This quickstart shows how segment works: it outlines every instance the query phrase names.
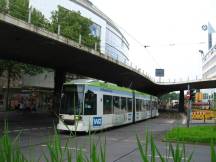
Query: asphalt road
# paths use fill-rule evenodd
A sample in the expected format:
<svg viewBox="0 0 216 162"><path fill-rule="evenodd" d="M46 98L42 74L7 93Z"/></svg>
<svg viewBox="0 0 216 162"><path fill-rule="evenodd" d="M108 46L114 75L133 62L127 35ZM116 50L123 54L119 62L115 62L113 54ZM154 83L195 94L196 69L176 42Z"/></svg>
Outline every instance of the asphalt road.
<svg viewBox="0 0 216 162"><path fill-rule="evenodd" d="M160 117L154 119L150 119L142 122L112 129L97 133L92 136L92 140L98 143L99 139L104 142L106 138L106 152L107 162L141 162L139 151L137 148L136 134L140 137L141 141L145 143L144 136L146 130L152 133L156 144L159 149L163 155L167 155L168 145L166 142L163 142L164 134L170 129L178 125L182 125L182 119L177 115L173 115L161 114ZM53 122L55 119L49 116L36 114L31 114L27 115L23 120L23 114L14 114L9 121L9 129L10 137L14 139L18 134L22 131L19 142L24 155L28 158L37 160L40 159L39 161L45 161L41 158L44 154L48 155L48 145L49 141L53 139L54 130ZM60 147L64 148L66 141L70 140L68 147L69 149L74 155L76 147L82 148L83 152L88 156L90 151L90 140L88 135L79 135L76 137L72 138L67 134L60 134L60 138L62 143ZM193 161L198 162L210 162L210 147L207 145L197 145L187 144L186 149L187 159L192 151L193 153ZM3 121L0 121L1 131L2 132L3 125ZM173 161L171 155L168 156L169 161ZM157 154L157 161L160 161ZM151 158L150 151L149 152L149 158Z"/></svg>

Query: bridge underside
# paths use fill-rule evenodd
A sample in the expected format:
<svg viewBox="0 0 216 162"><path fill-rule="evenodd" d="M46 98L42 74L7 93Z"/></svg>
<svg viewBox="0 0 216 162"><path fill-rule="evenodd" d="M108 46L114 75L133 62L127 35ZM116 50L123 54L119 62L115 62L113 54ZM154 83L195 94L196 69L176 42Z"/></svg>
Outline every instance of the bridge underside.
<svg viewBox="0 0 216 162"><path fill-rule="evenodd" d="M114 61L108 57L79 45L76 43L71 44L69 40L52 33L42 30L22 21L0 14L0 59L10 59L22 62L51 68L62 71L74 73L118 84L120 86L128 87L134 89L148 93L154 95L161 95L173 91L186 90L188 83L167 85L161 85L154 83L147 78L140 74L134 69L127 67L116 61ZM216 80L211 81L204 81L200 82L190 83L190 88L212 88L216 87Z"/></svg>
<svg viewBox="0 0 216 162"><path fill-rule="evenodd" d="M141 75L128 68L122 66L110 58L105 59L98 54L92 54L91 50L85 50L83 46L74 47L66 43L60 42L57 35L50 33L49 37L44 36L37 32L32 32L40 30L36 28L33 30L27 30L32 28L32 26L28 24L23 27L4 22L5 21L0 21L0 53L0 58L5 59L10 59L22 62L51 68L82 75L106 81L118 84L118 85L133 88L141 91L145 91L152 94L158 94L151 89L152 82ZM15 21L15 23L19 25L21 21ZM65 42L69 41L66 38L64 41ZM26 30L26 26L28 27Z"/></svg>

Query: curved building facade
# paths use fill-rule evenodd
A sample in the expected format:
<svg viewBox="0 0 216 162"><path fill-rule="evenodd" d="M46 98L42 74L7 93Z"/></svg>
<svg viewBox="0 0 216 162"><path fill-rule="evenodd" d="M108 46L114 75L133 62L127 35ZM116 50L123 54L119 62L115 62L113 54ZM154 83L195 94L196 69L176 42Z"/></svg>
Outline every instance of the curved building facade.
<svg viewBox="0 0 216 162"><path fill-rule="evenodd" d="M46 14L47 13L58 9L58 6L61 6L71 11L80 12L81 16L85 17L89 19L93 22L93 24L90 28L93 35L99 37L101 41L100 44L100 48L101 52L114 58L115 59L117 59L122 62L126 63L128 62L128 58L129 44L125 37L111 19L107 16L95 6L88 0L47 0L43 2L38 2L38 0L31 0L30 2L33 7L37 8Z"/></svg>
<svg viewBox="0 0 216 162"><path fill-rule="evenodd" d="M216 45L212 47L202 59L202 64L203 62L202 69L203 75L203 79L212 79L216 78Z"/></svg>
<svg viewBox="0 0 216 162"><path fill-rule="evenodd" d="M203 56L202 61L202 78L205 79L216 79L216 45L214 45L214 46L210 48L208 52ZM208 89L202 90L203 96L203 101L208 102L210 108L216 108L216 88L212 88L214 89Z"/></svg>

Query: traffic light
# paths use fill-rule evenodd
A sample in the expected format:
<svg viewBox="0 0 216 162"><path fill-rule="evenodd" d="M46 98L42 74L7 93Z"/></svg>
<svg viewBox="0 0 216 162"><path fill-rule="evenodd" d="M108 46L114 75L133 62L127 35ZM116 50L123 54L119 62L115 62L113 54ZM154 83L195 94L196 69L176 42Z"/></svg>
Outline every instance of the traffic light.
<svg viewBox="0 0 216 162"><path fill-rule="evenodd" d="M190 92L190 101L191 99L194 103L195 99L196 91L193 89L191 89Z"/></svg>

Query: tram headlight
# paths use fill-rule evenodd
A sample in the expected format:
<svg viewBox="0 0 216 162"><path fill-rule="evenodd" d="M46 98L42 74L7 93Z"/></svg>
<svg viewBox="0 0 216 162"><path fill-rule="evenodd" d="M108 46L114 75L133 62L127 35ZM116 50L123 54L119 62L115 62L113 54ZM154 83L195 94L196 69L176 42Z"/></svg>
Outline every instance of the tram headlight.
<svg viewBox="0 0 216 162"><path fill-rule="evenodd" d="M82 120L82 116L78 115L79 116L75 116L75 120L77 121Z"/></svg>

